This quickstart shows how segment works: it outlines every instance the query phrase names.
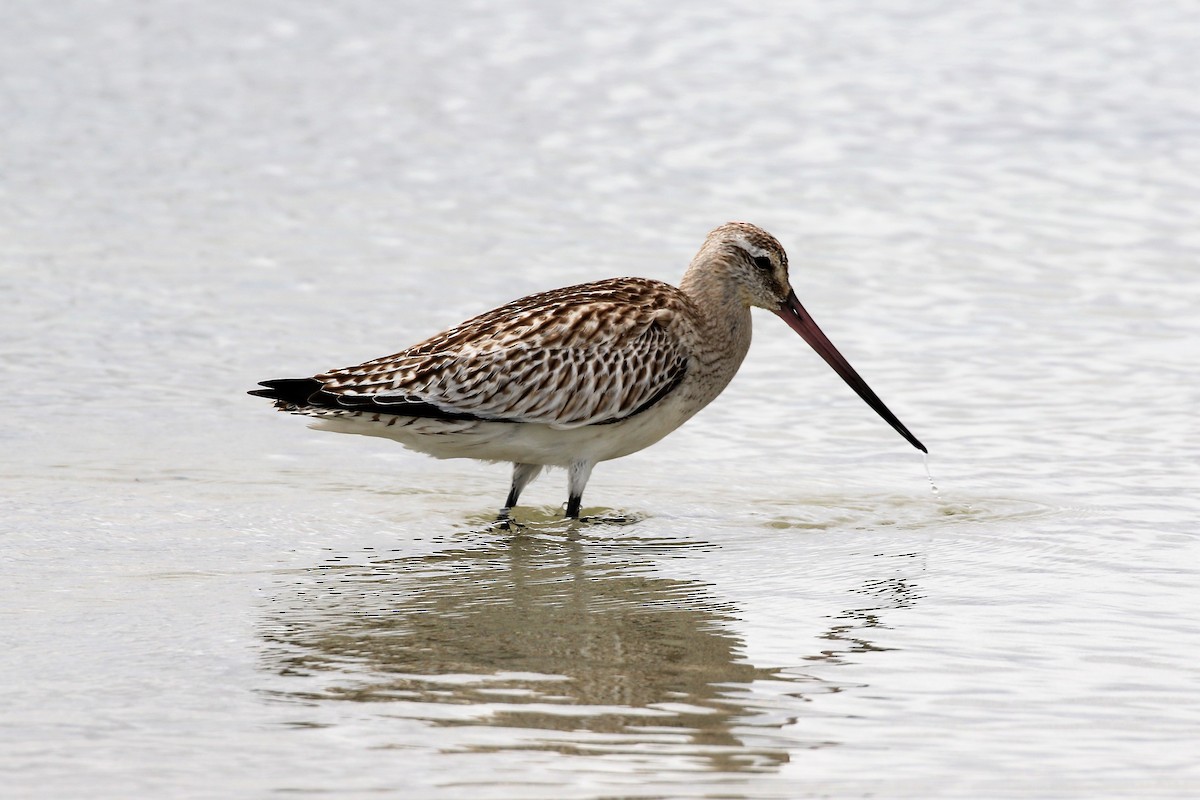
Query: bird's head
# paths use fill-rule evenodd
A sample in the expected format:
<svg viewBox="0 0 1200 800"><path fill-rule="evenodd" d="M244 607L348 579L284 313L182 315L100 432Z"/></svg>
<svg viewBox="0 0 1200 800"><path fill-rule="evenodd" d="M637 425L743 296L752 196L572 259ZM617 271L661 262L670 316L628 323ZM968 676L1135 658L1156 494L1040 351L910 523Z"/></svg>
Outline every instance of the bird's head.
<svg viewBox="0 0 1200 800"><path fill-rule="evenodd" d="M696 259L702 261L718 274L739 303L747 307L755 306L775 311L791 292L788 274L788 259L783 247L774 236L757 226L742 222L730 222L715 229L708 236Z"/></svg>

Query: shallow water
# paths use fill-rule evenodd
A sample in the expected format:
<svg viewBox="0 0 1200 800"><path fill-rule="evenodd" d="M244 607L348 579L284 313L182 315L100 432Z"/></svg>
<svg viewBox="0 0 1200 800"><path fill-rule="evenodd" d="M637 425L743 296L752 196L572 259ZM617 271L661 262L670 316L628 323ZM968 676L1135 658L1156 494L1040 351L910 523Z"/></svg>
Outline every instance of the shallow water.
<svg viewBox="0 0 1200 800"><path fill-rule="evenodd" d="M1195 351L1200 331L1197 17L1185 2L1042 4L771 4L752 15L712 2L664 12L632 3L384 7L267 2L163 8L114 3L13 3L0 34L0 366L9 378L0 495L0 774L11 797L246 797L290 793L436 798L1194 796L1200 793L1199 427ZM788 247L796 290L828 334L932 453L926 465L786 329L764 313L743 372L710 408L651 450L598 467L584 499L590 525L558 521L566 475L552 472L530 488L515 531L490 524L507 488L507 467L427 460L386 442L316 433L242 393L263 378L305 374L381 355L522 293L617 274L676 279L709 228L737 217L762 223Z"/></svg>

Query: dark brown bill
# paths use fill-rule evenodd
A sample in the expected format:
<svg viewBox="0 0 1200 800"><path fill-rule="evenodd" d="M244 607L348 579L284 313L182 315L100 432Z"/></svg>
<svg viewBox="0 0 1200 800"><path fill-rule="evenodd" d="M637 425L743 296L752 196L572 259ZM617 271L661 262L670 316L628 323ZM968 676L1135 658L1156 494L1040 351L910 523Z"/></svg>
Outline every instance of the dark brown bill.
<svg viewBox="0 0 1200 800"><path fill-rule="evenodd" d="M800 303L794 292L790 292L787 300L774 311L809 344L865 402L916 448L927 453L927 448L907 429L842 356L813 320Z"/></svg>

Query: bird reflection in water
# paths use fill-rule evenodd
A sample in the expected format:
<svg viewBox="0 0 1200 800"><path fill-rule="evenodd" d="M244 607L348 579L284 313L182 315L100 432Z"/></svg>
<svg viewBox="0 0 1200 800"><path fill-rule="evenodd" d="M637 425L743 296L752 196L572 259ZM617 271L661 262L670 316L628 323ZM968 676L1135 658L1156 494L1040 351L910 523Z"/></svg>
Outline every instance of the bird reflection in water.
<svg viewBox="0 0 1200 800"><path fill-rule="evenodd" d="M775 746L755 729L777 729L795 719L779 707L784 697L798 710L813 695L841 691L842 686L812 676L756 667L743 660L741 640L732 632L736 609L715 599L701 582L662 577L657 567L664 557L683 555L682 548L702 546L598 534L604 545L527 532L515 537L477 534L472 543L420 557L362 559L362 563L335 562L303 573L275 599L262 628L268 669L286 679L274 694L311 701L343 700L387 704L387 715L419 719L438 726L499 726L518 733L497 744L494 736L469 745L470 750L537 749L573 754L654 753L700 759L708 769L724 771L770 770L787 761L794 747L822 747L829 742L798 742L793 734ZM855 622L839 622L825 637L841 639Z"/></svg>

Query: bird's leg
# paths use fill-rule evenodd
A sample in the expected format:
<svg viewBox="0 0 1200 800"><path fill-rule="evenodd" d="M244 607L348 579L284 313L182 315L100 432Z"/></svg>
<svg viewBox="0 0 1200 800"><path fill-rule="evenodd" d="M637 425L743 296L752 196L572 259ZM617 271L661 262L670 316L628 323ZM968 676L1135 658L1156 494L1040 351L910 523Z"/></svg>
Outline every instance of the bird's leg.
<svg viewBox="0 0 1200 800"><path fill-rule="evenodd" d="M538 476L543 468L542 465L522 463L514 463L512 483L505 505L500 511L500 520L506 520L511 509L517 504L520 495L524 488Z"/></svg>
<svg viewBox="0 0 1200 800"><path fill-rule="evenodd" d="M582 461L572 462L569 468L569 497L566 512L566 518L579 519L583 491L590 477L591 472L594 466L594 462Z"/></svg>

